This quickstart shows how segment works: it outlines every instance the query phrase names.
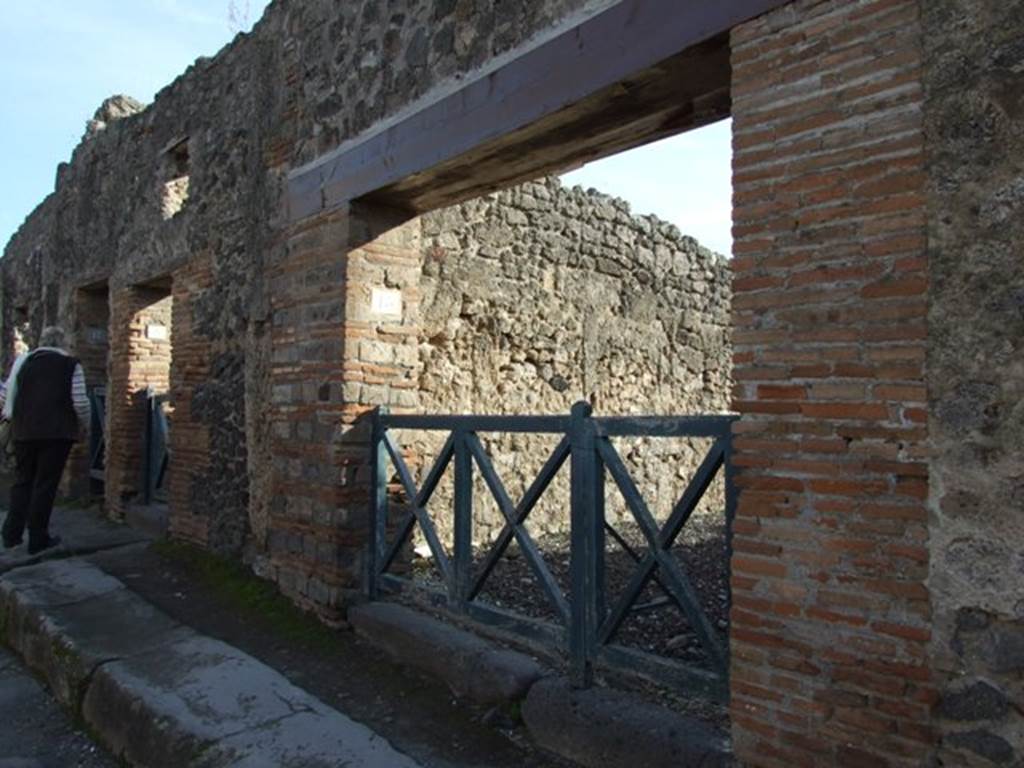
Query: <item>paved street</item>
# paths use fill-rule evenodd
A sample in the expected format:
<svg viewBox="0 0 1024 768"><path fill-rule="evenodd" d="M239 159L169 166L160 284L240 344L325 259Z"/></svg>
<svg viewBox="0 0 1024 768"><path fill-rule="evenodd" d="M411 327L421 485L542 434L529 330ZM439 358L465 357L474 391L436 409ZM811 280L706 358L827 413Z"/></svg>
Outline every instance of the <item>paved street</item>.
<svg viewBox="0 0 1024 768"><path fill-rule="evenodd" d="M118 763L80 731L46 691L8 650L0 646L0 768L116 768Z"/></svg>

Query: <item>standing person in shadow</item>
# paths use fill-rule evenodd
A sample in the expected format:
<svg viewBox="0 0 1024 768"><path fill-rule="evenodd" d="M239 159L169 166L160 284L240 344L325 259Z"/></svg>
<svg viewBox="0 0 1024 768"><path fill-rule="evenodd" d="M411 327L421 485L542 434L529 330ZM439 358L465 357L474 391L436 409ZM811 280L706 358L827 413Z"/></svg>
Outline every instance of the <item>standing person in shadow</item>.
<svg viewBox="0 0 1024 768"><path fill-rule="evenodd" d="M28 553L32 555L60 544L60 537L49 535L49 522L59 483L73 442L88 430L90 411L83 370L78 360L65 351L66 335L62 328L50 325L42 331L39 347L17 358L5 386L0 387L0 404L5 418L11 420L16 462L15 480L10 493L10 509L1 529L4 548L12 548L22 543L24 530L28 527Z"/></svg>

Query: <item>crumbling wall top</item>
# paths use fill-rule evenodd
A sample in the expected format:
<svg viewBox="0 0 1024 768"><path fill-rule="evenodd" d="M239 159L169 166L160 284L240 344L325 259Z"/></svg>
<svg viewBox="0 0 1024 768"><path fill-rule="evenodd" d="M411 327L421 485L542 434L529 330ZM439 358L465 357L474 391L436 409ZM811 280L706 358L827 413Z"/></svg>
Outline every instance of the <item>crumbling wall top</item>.
<svg viewBox="0 0 1024 768"><path fill-rule="evenodd" d="M87 140L106 128L108 124L143 111L146 105L129 96L121 94L116 94L105 99L95 113L92 119L87 122L85 138Z"/></svg>

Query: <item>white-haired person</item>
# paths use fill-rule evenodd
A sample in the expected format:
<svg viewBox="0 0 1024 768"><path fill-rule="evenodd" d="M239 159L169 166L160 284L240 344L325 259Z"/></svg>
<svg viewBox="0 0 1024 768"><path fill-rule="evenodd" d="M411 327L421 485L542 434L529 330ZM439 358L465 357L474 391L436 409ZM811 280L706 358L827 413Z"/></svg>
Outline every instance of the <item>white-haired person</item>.
<svg viewBox="0 0 1024 768"><path fill-rule="evenodd" d="M58 325L43 328L38 347L18 356L6 383L0 390L3 417L10 420L15 450L15 481L10 490L10 507L1 530L4 548L12 548L22 543L26 527L28 531L28 553L32 555L60 544L60 537L49 534L49 523L60 480L73 443L82 434L87 433L90 417L90 407L86 392L84 373L80 362L66 351L66 334Z"/></svg>

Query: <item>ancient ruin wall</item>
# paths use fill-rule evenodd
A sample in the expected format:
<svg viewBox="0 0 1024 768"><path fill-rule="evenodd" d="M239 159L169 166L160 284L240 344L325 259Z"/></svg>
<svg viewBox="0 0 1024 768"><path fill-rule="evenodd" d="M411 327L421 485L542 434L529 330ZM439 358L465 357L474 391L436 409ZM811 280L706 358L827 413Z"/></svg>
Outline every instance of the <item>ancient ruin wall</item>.
<svg viewBox="0 0 1024 768"><path fill-rule="evenodd" d="M406 3L385 5L376 0L340 3L329 0L272 3L251 34L241 35L214 58L199 60L144 108L125 98L104 105L70 160L58 168L55 192L37 208L5 248L3 263L3 352L12 351L17 310L26 306L32 338L47 322L74 325L75 290L83 286L108 285L112 318L125 315L120 304L135 285L170 276L175 286L175 361L171 385L176 402L171 475L172 530L178 535L223 551L237 551L248 541L255 557L271 548L270 533L286 544L264 571L302 602L337 603L337 590L310 598L304 587L311 572L328 570L331 583L355 582L361 566L317 554L316 539L336 537L342 522L333 505L313 513L309 500L273 492L273 483L293 465L302 465L301 449L287 443L297 410L310 411L309 403L275 402L270 380L282 372L274 356L295 343L287 316L293 297L288 291L301 280L313 285L307 264L291 264L281 194L287 172L409 107L473 76L481 67L570 22L608 6L611 0L550 0L540 3ZM345 404L340 386L310 415L329 432ZM166 205L167 184L188 177L188 194L179 207ZM110 328L111 350L121 345L126 329ZM344 522L345 536L357 536L363 520ZM335 287L342 276L336 269L320 276ZM338 316L324 319L340 337ZM298 313L295 320L308 330L310 319ZM323 368L328 359L308 361Z"/></svg>
<svg viewBox="0 0 1024 768"><path fill-rule="evenodd" d="M595 192L563 188L557 177L516 187L423 216L424 267L421 285L420 410L427 413L567 414L573 402L589 399L598 415L710 413L728 410L731 351L729 343L730 270L726 261L654 216L632 216L626 202ZM663 439L621 444L639 486L657 512L667 514L701 458L704 441ZM514 496L526 488L555 443L548 437L485 436L500 476ZM565 472L530 518L533 531L551 533L567 531L568 476ZM474 537L484 541L500 529L501 514L482 503ZM608 510L610 517L621 518L626 512L613 496ZM446 520L447 495L441 492L434 512ZM481 485L479 500L488 498Z"/></svg>
<svg viewBox="0 0 1024 768"><path fill-rule="evenodd" d="M932 652L941 696L938 713L943 765L1019 765L1024 758L1024 410L1024 164L1024 43L1020 37L1024 2L989 3L970 0L922 3L926 60L926 124L929 165L929 429L932 441L930 505L931 524L929 585L934 613Z"/></svg>
<svg viewBox="0 0 1024 768"><path fill-rule="evenodd" d="M941 731L945 762L1019 762L1020 660L1020 474L1020 51L1021 4L961 0L800 0L733 32L737 247L736 354L744 492L737 524L732 642L733 727L740 756L759 765L920 763ZM175 532L216 547L235 549L238 538L279 543L267 570L296 600L337 613L340 592L357 584L361 562L336 550L360 545L365 520L335 504L341 413L370 404L349 400L337 377L309 390L291 383L322 376L338 350L314 336L340 338L348 327L338 314L311 319L307 295L321 293L334 313L348 249L371 238L346 234L346 211L287 227L279 193L290 169L393 119L410 107L565 19L610 3L568 0L531 3L407 2L307 0L274 3L254 32L174 81L141 115L109 116L58 172L58 185L7 246L3 266L3 351L12 350L22 307L32 336L49 321L73 325L73 291L106 280L113 317L130 286L172 273L175 293L176 427L176 489ZM165 220L160 195L168 181L166 151L188 137L189 195L181 210ZM286 494L281 479L295 470L303 493ZM192 406L201 391L227 409ZM307 355L298 363L286 359L297 339ZM218 375L231 400L205 384ZM943 689L934 719L932 680ZM928 159L923 158L922 128L928 128ZM111 328L112 349L125 329Z"/></svg>

